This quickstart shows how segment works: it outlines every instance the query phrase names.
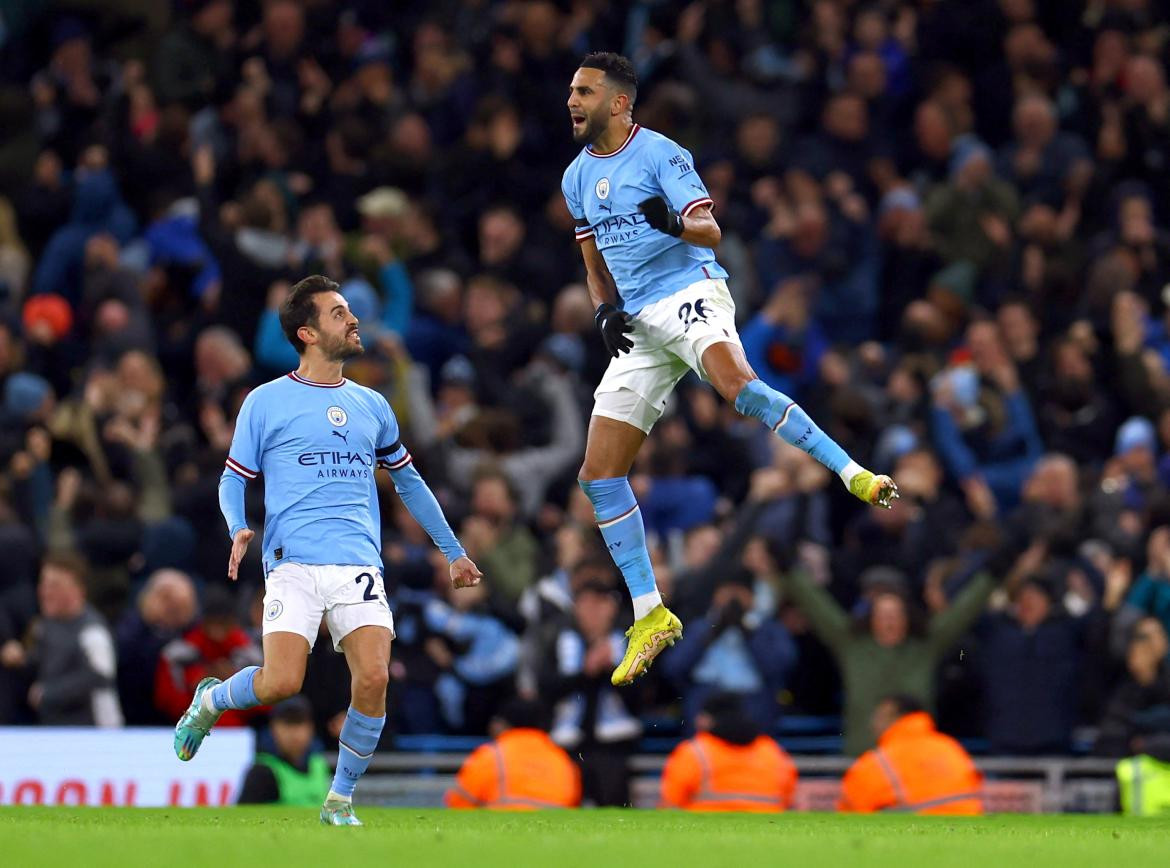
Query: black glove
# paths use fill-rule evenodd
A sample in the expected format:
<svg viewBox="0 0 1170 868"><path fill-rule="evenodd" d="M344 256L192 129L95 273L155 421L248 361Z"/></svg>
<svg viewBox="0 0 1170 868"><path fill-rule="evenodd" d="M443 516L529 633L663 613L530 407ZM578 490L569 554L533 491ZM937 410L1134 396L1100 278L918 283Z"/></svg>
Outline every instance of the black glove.
<svg viewBox="0 0 1170 868"><path fill-rule="evenodd" d="M675 237L680 237L684 230L682 219L678 212L672 209L662 197L656 196L640 202L638 209L645 217L647 223L654 229Z"/></svg>
<svg viewBox="0 0 1170 868"><path fill-rule="evenodd" d="M628 353L633 347L633 343L626 335L634 331L630 315L609 303L603 303L598 306L595 315L595 321L600 332L607 352L616 359L623 352Z"/></svg>

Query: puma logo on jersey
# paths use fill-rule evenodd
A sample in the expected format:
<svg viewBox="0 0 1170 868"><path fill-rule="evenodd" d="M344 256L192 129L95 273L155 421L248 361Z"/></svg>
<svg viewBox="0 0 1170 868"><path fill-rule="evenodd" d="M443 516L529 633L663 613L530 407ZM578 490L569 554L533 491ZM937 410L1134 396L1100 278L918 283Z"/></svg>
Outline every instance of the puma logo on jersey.
<svg viewBox="0 0 1170 868"><path fill-rule="evenodd" d="M335 430L331 432L334 436L337 436L342 439L348 446L348 430L344 433Z"/></svg>

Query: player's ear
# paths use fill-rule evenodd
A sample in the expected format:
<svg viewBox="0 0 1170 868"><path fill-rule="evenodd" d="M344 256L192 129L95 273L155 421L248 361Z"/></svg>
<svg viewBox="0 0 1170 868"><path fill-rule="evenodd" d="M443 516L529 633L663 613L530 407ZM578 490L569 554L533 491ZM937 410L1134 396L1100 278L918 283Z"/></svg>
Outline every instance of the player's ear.
<svg viewBox="0 0 1170 868"><path fill-rule="evenodd" d="M304 344L308 345L316 342L316 332L311 326L303 325L297 329L297 336Z"/></svg>

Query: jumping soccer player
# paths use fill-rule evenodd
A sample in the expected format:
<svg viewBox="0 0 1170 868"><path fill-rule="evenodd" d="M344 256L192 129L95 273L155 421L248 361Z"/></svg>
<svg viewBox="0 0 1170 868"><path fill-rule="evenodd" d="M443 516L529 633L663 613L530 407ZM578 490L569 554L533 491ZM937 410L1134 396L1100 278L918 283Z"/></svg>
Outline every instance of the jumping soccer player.
<svg viewBox="0 0 1170 868"><path fill-rule="evenodd" d="M601 533L631 592L635 617L624 657L612 674L613 685L627 684L646 671L659 652L682 636L682 622L662 605L647 551L643 523L627 475L642 442L664 410L666 398L689 368L706 380L742 414L761 420L785 441L804 450L841 477L850 492L867 503L888 509L898 490L889 476L876 476L856 463L790 398L764 384L747 363L734 323L734 304L725 283L726 274L713 255L722 233L711 211L712 202L686 150L664 136L639 126L631 120L638 84L629 59L607 52L587 55L572 79L568 103L574 140L585 147L563 174L562 191L576 224L597 324L611 361L595 393L580 484L592 503Z"/></svg>
<svg viewBox="0 0 1170 868"><path fill-rule="evenodd" d="M383 395L342 378L343 363L363 352L357 321L332 280L311 275L294 286L280 312L281 327L300 355L299 369L253 390L242 403L219 491L220 505L233 542L227 573L233 581L254 532L245 525L245 482L265 474L263 667L247 666L225 681L208 677L198 683L191 704L175 727L174 748L180 760L190 760L223 711L275 703L299 692L323 614L336 649L344 652L351 675L352 702L341 730L337 771L319 818L327 825L361 825L351 806L356 782L367 768L385 722L386 696L393 622L383 583L379 510L374 477L377 468L386 468L407 508L447 558L454 588L477 585L482 575L460 545L400 439L397 420Z"/></svg>

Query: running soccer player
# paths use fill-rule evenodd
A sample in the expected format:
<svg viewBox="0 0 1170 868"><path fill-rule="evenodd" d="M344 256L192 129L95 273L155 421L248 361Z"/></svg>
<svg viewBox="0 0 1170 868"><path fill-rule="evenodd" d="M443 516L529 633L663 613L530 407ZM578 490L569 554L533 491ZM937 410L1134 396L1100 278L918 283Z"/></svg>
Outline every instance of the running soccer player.
<svg viewBox="0 0 1170 868"><path fill-rule="evenodd" d="M327 825L361 825L351 806L355 784L367 768L385 722L387 679L394 625L383 583L379 510L374 478L376 468L387 469L404 504L447 558L454 588L477 585L482 575L458 541L400 439L397 421L384 396L342 377L344 362L364 352L356 319L333 281L317 275L305 278L292 289L280 312L281 328L300 356L299 369L253 390L243 401L219 489L220 505L233 543L227 573L233 581L254 533L245 523L245 483L263 473L265 480L263 667L248 666L227 679L205 678L197 684L191 704L175 727L174 748L180 760L190 760L223 711L275 703L299 692L323 614L336 650L344 652L351 675L352 700L341 731L337 771L319 817Z"/></svg>
<svg viewBox="0 0 1170 868"><path fill-rule="evenodd" d="M688 370L696 371L742 414L759 419L783 440L809 453L839 476L852 494L869 504L887 508L898 494L893 480L862 468L813 422L798 404L761 381L747 362L734 322L734 304L725 283L726 273L713 256L722 234L711 210L712 202L687 149L631 120L638 85L631 61L612 52L588 54L574 75L567 103L575 141L585 146L563 174L562 191L575 222L598 328L612 359L595 393L580 484L592 503L600 531L631 592L635 616L624 657L612 674L612 684L626 685L645 672L657 655L682 636L682 622L661 603L646 546L643 522L627 474L644 439L662 413L669 393Z"/></svg>

